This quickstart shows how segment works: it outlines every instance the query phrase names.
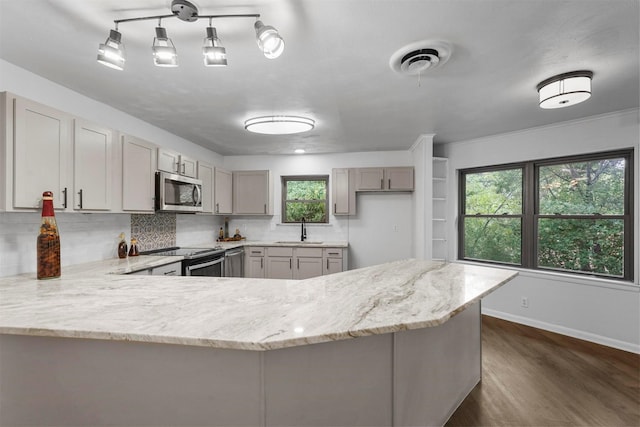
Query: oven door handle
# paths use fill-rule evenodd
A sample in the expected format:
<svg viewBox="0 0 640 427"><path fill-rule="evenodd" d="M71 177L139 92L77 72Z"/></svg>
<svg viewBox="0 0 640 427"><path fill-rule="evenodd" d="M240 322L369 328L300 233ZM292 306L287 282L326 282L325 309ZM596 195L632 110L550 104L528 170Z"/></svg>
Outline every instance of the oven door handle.
<svg viewBox="0 0 640 427"><path fill-rule="evenodd" d="M223 263L224 261L224 257L208 262L187 266L186 270L190 273L191 271L199 269L204 268L217 264Z"/></svg>

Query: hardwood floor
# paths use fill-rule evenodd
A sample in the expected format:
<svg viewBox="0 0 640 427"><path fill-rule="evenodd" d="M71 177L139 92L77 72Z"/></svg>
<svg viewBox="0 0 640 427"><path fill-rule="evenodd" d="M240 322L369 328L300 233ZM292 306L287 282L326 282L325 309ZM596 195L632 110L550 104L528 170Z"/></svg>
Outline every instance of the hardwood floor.
<svg viewBox="0 0 640 427"><path fill-rule="evenodd" d="M640 426L640 355L603 346L483 315L483 379L457 410L446 425L454 426Z"/></svg>

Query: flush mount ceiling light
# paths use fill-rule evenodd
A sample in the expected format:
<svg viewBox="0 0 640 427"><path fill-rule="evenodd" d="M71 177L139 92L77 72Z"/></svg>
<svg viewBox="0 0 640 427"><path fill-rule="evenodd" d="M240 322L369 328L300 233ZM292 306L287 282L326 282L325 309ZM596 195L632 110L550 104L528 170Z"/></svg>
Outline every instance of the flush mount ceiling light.
<svg viewBox="0 0 640 427"><path fill-rule="evenodd" d="M539 106L544 109L552 109L565 107L577 104L587 100L591 95L591 83L593 75L591 71L581 70L557 75L543 81L536 86L539 93Z"/></svg>
<svg viewBox="0 0 640 427"><path fill-rule="evenodd" d="M279 135L299 133L308 131L314 128L315 124L315 120L297 116L264 116L249 119L245 121L244 125L245 129L251 132L264 134Z"/></svg>
<svg viewBox="0 0 640 427"><path fill-rule="evenodd" d="M123 70L125 61L125 50L122 41L122 35L118 30L118 24L125 22L140 21L157 19L159 23L156 29L156 35L152 46L154 65L164 67L174 67L178 66L177 50L161 24L161 19L176 18L186 22L194 22L201 18L209 18L209 25L206 30L206 35L202 49L203 53L205 66L227 66L226 50L220 43L215 28L211 26L212 19L235 18L252 18L257 19L254 26L256 41L263 54L270 59L278 58L284 50L284 41L274 27L265 25L259 20L260 14L235 14L213 15L199 15L197 6L186 0L172 0L171 5L172 14L155 16L148 16L115 20L115 30L111 30L105 43L99 45L97 59L100 64L119 70Z"/></svg>

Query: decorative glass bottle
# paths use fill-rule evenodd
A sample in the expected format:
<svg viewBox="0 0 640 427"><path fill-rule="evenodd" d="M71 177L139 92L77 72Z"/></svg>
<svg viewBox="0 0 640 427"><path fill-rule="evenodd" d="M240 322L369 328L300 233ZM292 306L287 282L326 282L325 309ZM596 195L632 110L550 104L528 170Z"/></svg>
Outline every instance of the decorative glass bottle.
<svg viewBox="0 0 640 427"><path fill-rule="evenodd" d="M119 236L120 240L120 241L118 245L118 257L121 259L126 258L128 249L127 246L125 239L125 234L121 232Z"/></svg>
<svg viewBox="0 0 640 427"><path fill-rule="evenodd" d="M53 194L50 190L43 193L42 216L40 230L37 240L37 279L47 279L60 277L61 273L60 248L60 239L53 206Z"/></svg>
<svg viewBox="0 0 640 427"><path fill-rule="evenodd" d="M138 256L139 254L138 246L136 237L131 239L131 244L128 255L129 257Z"/></svg>

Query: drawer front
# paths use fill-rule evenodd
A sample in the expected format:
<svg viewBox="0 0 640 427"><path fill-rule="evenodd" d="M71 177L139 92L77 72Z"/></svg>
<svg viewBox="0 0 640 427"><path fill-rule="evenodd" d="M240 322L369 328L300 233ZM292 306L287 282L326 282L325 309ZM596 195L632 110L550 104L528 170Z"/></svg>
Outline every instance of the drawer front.
<svg viewBox="0 0 640 427"><path fill-rule="evenodd" d="M269 247L268 246L267 251L268 256L273 256L292 257L293 255L293 248L291 247Z"/></svg>
<svg viewBox="0 0 640 427"><path fill-rule="evenodd" d="M246 254L249 256L264 256L265 250L265 248L261 247L247 247L246 250Z"/></svg>
<svg viewBox="0 0 640 427"><path fill-rule="evenodd" d="M324 248L324 257L331 258L342 258L343 254L343 249L341 248Z"/></svg>
<svg viewBox="0 0 640 427"><path fill-rule="evenodd" d="M181 262L176 262L168 264L152 268L151 273L153 275L178 276L182 276L182 267Z"/></svg>
<svg viewBox="0 0 640 427"><path fill-rule="evenodd" d="M321 248L308 248L304 247L304 248L300 247L296 248L296 256L299 257L316 257L321 258L323 255L323 249Z"/></svg>

